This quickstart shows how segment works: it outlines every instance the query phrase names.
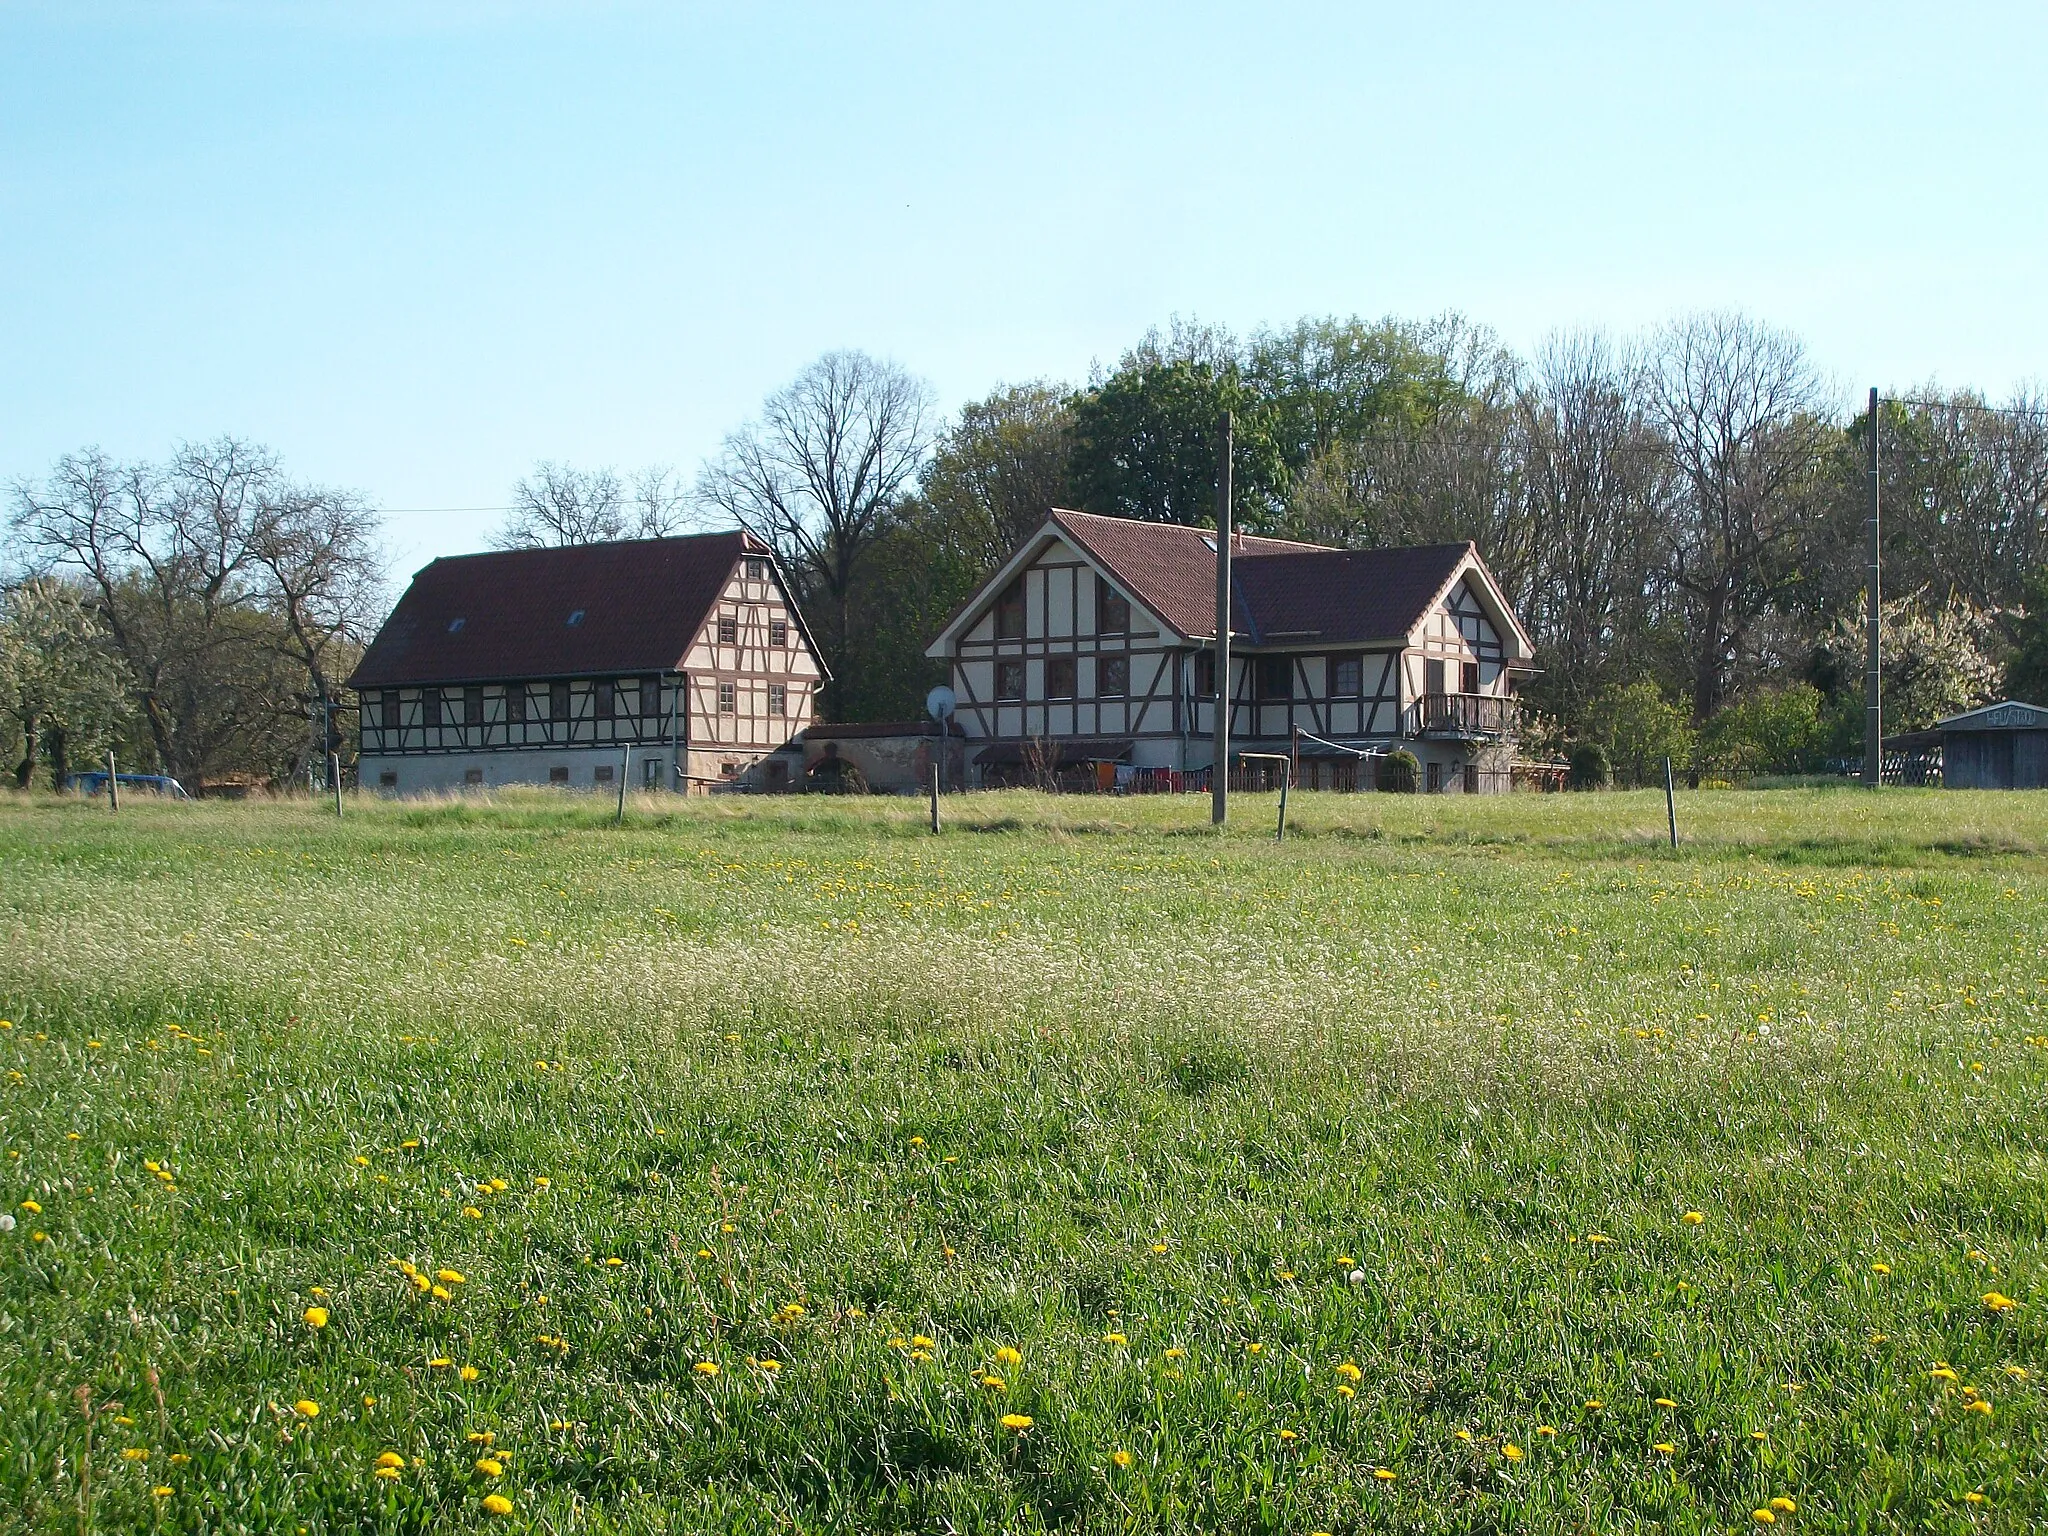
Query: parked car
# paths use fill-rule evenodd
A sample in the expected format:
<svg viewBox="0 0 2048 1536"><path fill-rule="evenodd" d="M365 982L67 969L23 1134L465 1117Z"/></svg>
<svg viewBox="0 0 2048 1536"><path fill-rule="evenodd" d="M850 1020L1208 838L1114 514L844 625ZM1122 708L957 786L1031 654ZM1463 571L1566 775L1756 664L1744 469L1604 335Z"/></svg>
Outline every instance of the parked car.
<svg viewBox="0 0 2048 1536"><path fill-rule="evenodd" d="M179 781L167 775L120 773L117 779L122 790L156 794L175 799L188 799L192 798ZM108 776L103 770L68 776L66 788L86 797L97 797L106 794Z"/></svg>

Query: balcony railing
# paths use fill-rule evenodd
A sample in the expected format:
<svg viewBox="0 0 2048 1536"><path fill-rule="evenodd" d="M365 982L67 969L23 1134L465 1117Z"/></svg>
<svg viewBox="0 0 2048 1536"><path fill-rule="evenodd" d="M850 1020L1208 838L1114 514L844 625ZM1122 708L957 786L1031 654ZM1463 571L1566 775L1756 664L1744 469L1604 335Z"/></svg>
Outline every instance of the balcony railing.
<svg viewBox="0 0 2048 1536"><path fill-rule="evenodd" d="M1520 715L1518 701L1508 697L1462 693L1431 693L1422 695L1411 708L1411 736L1481 740L1507 740L1516 737Z"/></svg>

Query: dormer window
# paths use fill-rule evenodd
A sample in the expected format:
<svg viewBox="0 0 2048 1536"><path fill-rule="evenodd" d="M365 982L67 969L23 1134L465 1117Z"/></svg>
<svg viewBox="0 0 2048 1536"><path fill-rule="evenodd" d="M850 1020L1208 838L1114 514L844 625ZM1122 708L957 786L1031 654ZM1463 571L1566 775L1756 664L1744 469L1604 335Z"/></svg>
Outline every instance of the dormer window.
<svg viewBox="0 0 2048 1536"><path fill-rule="evenodd" d="M768 563L765 558L750 557L745 560L745 578L751 581L765 581L768 577Z"/></svg>
<svg viewBox="0 0 2048 1536"><path fill-rule="evenodd" d="M578 609L571 612L567 620L567 627L579 627L583 621L585 616L585 609Z"/></svg>

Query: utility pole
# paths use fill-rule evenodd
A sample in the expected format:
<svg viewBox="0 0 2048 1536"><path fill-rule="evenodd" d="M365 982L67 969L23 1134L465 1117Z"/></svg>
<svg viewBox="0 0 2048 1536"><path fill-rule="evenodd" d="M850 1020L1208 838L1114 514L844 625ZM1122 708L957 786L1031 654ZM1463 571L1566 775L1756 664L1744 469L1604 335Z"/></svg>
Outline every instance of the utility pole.
<svg viewBox="0 0 2048 1536"><path fill-rule="evenodd" d="M1879 440L1880 422L1878 390L1874 387L1869 391L1867 554L1867 615L1865 701L1865 740L1863 782L1868 788L1881 786L1882 754L1880 561L1881 547Z"/></svg>
<svg viewBox="0 0 2048 1536"><path fill-rule="evenodd" d="M1231 697L1231 625L1232 459L1233 427L1231 414L1227 409L1220 417L1220 445L1217 484L1216 539L1216 622L1214 732L1212 764L1212 823L1220 829L1227 822Z"/></svg>

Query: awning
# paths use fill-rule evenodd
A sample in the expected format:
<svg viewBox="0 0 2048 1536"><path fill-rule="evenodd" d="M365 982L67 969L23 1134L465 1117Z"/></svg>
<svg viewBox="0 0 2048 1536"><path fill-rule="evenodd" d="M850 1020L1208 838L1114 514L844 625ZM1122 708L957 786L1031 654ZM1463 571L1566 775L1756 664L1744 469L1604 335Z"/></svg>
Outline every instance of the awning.
<svg viewBox="0 0 2048 1536"><path fill-rule="evenodd" d="M979 767L1022 766L1031 761L1051 757L1049 766L1058 769L1094 762L1128 762L1133 748L1132 740L1069 740L1048 741L1044 744L1006 741L990 743L975 754L974 761Z"/></svg>

